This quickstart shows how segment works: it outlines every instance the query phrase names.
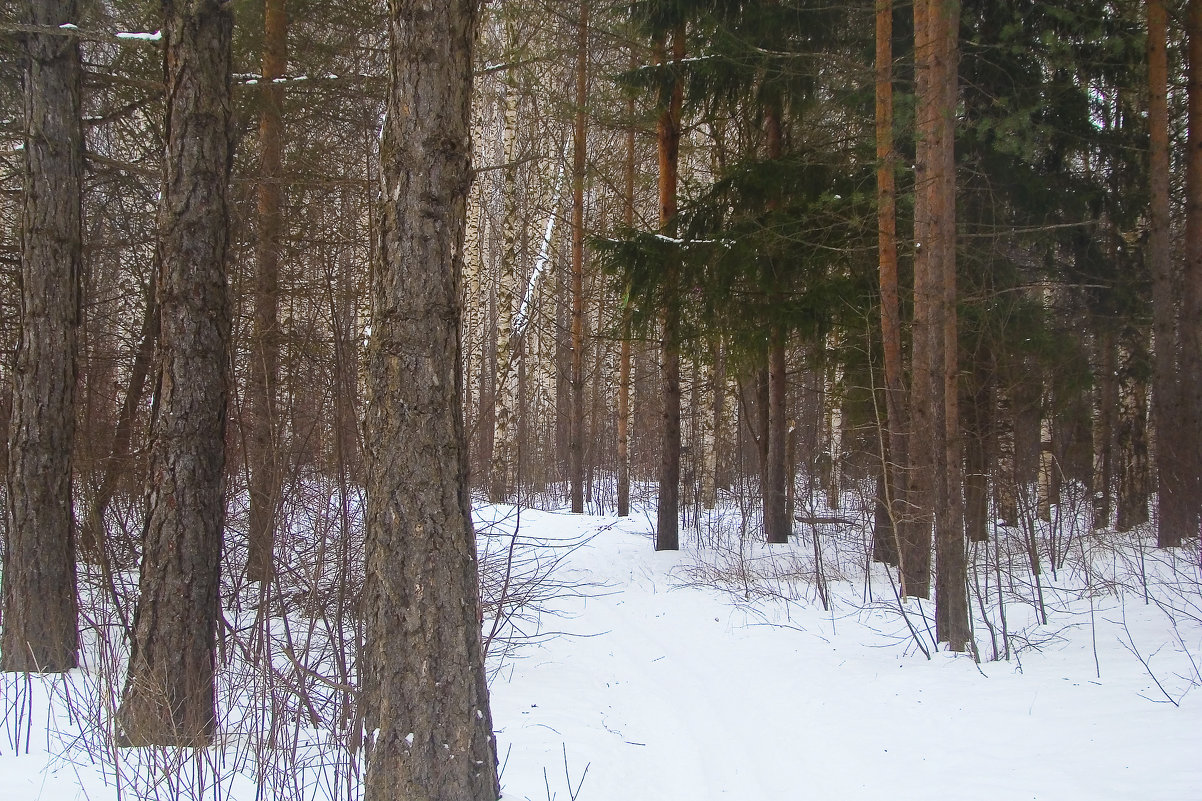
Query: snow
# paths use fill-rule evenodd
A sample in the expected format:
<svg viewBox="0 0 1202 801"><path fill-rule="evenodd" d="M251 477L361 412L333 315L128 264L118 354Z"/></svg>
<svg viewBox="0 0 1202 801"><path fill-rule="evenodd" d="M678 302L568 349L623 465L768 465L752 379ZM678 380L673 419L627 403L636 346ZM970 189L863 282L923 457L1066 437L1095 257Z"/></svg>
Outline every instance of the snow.
<svg viewBox="0 0 1202 801"><path fill-rule="evenodd" d="M821 552L816 560L810 525L799 524L796 540L788 546L759 546L752 531L740 538L734 512L705 512L701 529L685 533L683 551L654 553L650 531L655 509L640 508L629 518L482 505L477 510L482 552L520 551L516 570L553 591L514 613L489 657L491 699L506 801L558 798L586 801L776 801L803 797L870 801L966 797L982 801L1037 799L1108 801L1197 799L1202 785L1202 675L1202 594L1195 553L1164 554L1143 540L1084 534L1054 576L1041 576L1049 623L1039 623L1030 589L1018 581L1009 590L1007 618L1015 655L991 662L991 644L978 608L975 633L983 661L932 649L925 628L934 625L931 604L893 599L885 569L864 564L859 533L839 522L815 524ZM117 799L113 776L88 755L112 752L82 720L111 715L104 703L112 677L94 663L65 677L3 676L5 714L0 739L0 799ZM175 783L174 797L254 798L253 784L242 778L201 788L201 769L233 771L239 740L231 733L199 763L188 759L160 767ZM331 784L307 784L305 798L337 798ZM1149 583L1149 601L1130 580L1136 573ZM814 576L825 576L826 610ZM903 611L920 634L912 638Z"/></svg>
<svg viewBox="0 0 1202 801"><path fill-rule="evenodd" d="M154 42L162 41L162 31L155 31L153 32L117 32L115 35L117 39Z"/></svg>

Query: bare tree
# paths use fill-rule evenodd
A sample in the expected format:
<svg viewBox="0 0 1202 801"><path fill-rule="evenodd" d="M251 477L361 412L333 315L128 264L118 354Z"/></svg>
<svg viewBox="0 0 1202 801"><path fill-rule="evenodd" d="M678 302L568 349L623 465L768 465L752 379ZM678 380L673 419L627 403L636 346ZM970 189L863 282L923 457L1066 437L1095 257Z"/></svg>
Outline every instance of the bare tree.
<svg viewBox="0 0 1202 801"><path fill-rule="evenodd" d="M367 471L364 700L366 729L371 735L365 795L368 801L403 798L413 801L491 801L499 796L494 737L482 656L475 541L470 514L467 450L461 403L462 380L459 329L466 198L471 180L470 110L472 54L478 10L474 0L430 4L413 0L393 0L390 6L390 84L381 153L383 179L378 254L372 282L372 331L367 356Z"/></svg>

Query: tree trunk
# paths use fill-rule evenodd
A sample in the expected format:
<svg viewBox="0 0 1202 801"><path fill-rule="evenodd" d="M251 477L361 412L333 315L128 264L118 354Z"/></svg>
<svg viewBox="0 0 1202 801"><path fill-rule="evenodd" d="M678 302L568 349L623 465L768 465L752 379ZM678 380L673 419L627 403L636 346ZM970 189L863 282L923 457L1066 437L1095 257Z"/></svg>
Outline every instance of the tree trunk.
<svg viewBox="0 0 1202 801"><path fill-rule="evenodd" d="M630 515L630 425L631 375L632 359L630 311L625 305L622 310L621 341L619 362L617 440L617 514L624 517ZM632 121L626 132L624 182L624 225L628 230L633 229L635 219L634 210L635 154L636 131ZM627 101L627 116L634 121L634 101L633 96ZM636 57L631 53L631 70L637 66Z"/></svg>
<svg viewBox="0 0 1202 801"><path fill-rule="evenodd" d="M934 356L937 352L937 337L943 336L937 313L941 299L933 192L937 176L935 140L938 134L939 105L933 90L931 0L916 0L914 4L915 72L917 96L914 234L915 241L914 274L914 305L912 329L911 430L913 434L908 455L910 463L906 492L915 522L914 529L905 528L901 551L901 591L906 596L928 598L930 593L931 528L934 523L937 445L941 438L935 413L936 379Z"/></svg>
<svg viewBox="0 0 1202 801"><path fill-rule="evenodd" d="M390 5L390 84L381 151L383 179L378 255L372 283L372 333L367 354L367 474L364 687L365 728L370 735L365 801L491 801L499 796L495 746L481 647L476 548L471 516L466 442L462 416L459 323L466 196L471 176L469 135L472 53L478 5L472 0L431 4L414 0L394 0Z"/></svg>
<svg viewBox="0 0 1202 801"><path fill-rule="evenodd" d="M1145 334L1136 327L1127 332L1122 350L1118 391L1119 405L1115 438L1115 460L1118 486L1116 500L1116 530L1123 532L1149 521L1148 503L1151 489L1148 440L1146 423L1148 415L1146 370L1144 366L1148 359Z"/></svg>
<svg viewBox="0 0 1202 801"><path fill-rule="evenodd" d="M896 152L894 147L892 69L893 0L876 0L875 112L876 122L878 249L885 406L883 448L885 455L882 468L883 511L874 530L873 559L897 566L900 533L911 517L906 503L905 478L907 471L906 429L896 223Z"/></svg>
<svg viewBox="0 0 1202 801"><path fill-rule="evenodd" d="M122 404L114 429L113 437L101 482L89 505L81 531L81 544L83 549L94 554L97 560L108 558L106 552L104 518L108 507L124 474L129 471L134 419L144 394L152 363L160 322L153 275L146 288L146 305L139 340Z"/></svg>
<svg viewBox="0 0 1202 801"><path fill-rule="evenodd" d="M1167 47L1167 17L1164 0L1148 0L1146 7L1148 32L1147 47L1149 93L1149 211L1147 257L1152 283L1155 360L1153 417L1156 431L1156 463L1158 482L1157 540L1161 547L1178 546L1184 533L1192 529L1194 516L1183 469L1183 442L1178 435L1184 425L1178 370L1177 316L1170 233L1170 181L1169 126L1167 96L1168 70Z"/></svg>
<svg viewBox="0 0 1202 801"><path fill-rule="evenodd" d="M936 517L936 564L937 568L936 611L937 637L953 651L964 651L971 636L967 600L967 583L963 496L964 474L959 413L959 363L956 258L956 199L955 148L956 110L958 103L958 42L960 11L960 0L936 0L929 17L934 26L936 75L932 76L931 92L937 93L939 130L937 139L939 172L936 182L938 216L936 240L938 246L941 290L940 308L942 344L942 386L937 407L943 418L941 442L943 453L937 463L943 486L936 496L939 502Z"/></svg>
<svg viewBox="0 0 1202 801"><path fill-rule="evenodd" d="M507 500L513 483L511 479L516 473L517 446L515 413L517 404L516 377L521 345L513 334L518 290L518 242L521 223L519 218L516 156L518 112L517 87L511 84L507 87L504 112L503 241L499 276L497 282L497 362L494 386L494 431L488 496L490 501L497 503Z"/></svg>
<svg viewBox="0 0 1202 801"><path fill-rule="evenodd" d="M663 419L656 538L656 550L677 550L679 546L679 490L681 447L681 391L680 382L678 265L673 261L667 268L666 287L666 307L663 311L663 337L661 347L661 377L663 389ZM678 166L683 90L682 80L678 77L672 81L666 97L660 97L660 114L657 122L659 217L660 231L671 237L676 231ZM671 60L678 63L685 56L684 28L682 24L672 31ZM658 63L667 63L667 52L661 41L656 47Z"/></svg>
<svg viewBox="0 0 1202 801"><path fill-rule="evenodd" d="M571 412L569 454L569 476L572 513L584 513L583 485L584 481L584 294L583 290L584 218L584 190L586 166L586 117L588 62L588 27L589 5L587 0L580 4L577 34L575 113L573 132L571 278L572 307Z"/></svg>
<svg viewBox="0 0 1202 801"><path fill-rule="evenodd" d="M262 69L262 105L259 128L260 176L257 188L259 235L254 293L254 317L249 356L248 404L250 409L250 428L247 439L250 495L247 576L250 581L267 582L271 577L276 522L282 482L277 405L279 374L280 334L278 316L282 226L283 87L276 82L287 70L287 23L286 0L265 0Z"/></svg>
<svg viewBox="0 0 1202 801"><path fill-rule="evenodd" d="M144 548L128 675L116 726L123 745L201 746L210 742L215 730L214 668L216 627L219 616L219 571L224 520L225 435L231 312L225 276L229 234L227 194L231 165L230 86L232 11L222 0L164 2L165 79L167 107L167 146L159 214L160 397L151 456L151 499L143 536Z"/></svg>
<svg viewBox="0 0 1202 801"><path fill-rule="evenodd" d="M1114 454L1113 447L1118 405L1118 385L1116 355L1117 348L1114 331L1108 328L1096 336L1096 359L1097 363L1092 426L1092 447L1093 455L1091 477L1092 510L1093 514L1092 529L1104 529L1109 527L1114 506L1113 501Z"/></svg>
<svg viewBox="0 0 1202 801"><path fill-rule="evenodd" d="M1186 153L1184 259L1182 289L1182 307L1179 319L1182 360L1179 374L1181 382L1182 427L1173 433L1182 435L1184 491L1189 504L1186 525L1177 532L1171 532L1166 546L1179 545L1182 538L1197 538L1202 510L1202 410L1202 0L1189 0L1186 14L1188 99L1188 131Z"/></svg>
<svg viewBox="0 0 1202 801"><path fill-rule="evenodd" d="M969 383L966 396L968 403L963 416L965 421L964 440L965 445L964 512L966 537L973 542L987 542L989 538L989 484L990 444L993 440L991 356L987 353L978 353L975 357L975 364Z"/></svg>
<svg viewBox="0 0 1202 801"><path fill-rule="evenodd" d="M788 444L787 407L787 387L785 333L781 327L775 327L770 335L769 356L768 406L766 412L769 422L767 441L767 463L765 473L763 520L767 543L787 543L792 526L787 513L787 485L788 477L786 453Z"/></svg>
<svg viewBox="0 0 1202 801"><path fill-rule="evenodd" d="M24 197L22 225L20 336L14 365L8 449L7 492L3 580L3 632L0 636L0 666L4 671L61 672L76 667L78 644L74 520L72 510L72 456L74 445L76 362L81 297L81 208L84 145L81 118L81 64L78 38L54 32L24 34L25 76ZM80 22L75 0L50 0L26 4L22 14L30 25L51 28Z"/></svg>

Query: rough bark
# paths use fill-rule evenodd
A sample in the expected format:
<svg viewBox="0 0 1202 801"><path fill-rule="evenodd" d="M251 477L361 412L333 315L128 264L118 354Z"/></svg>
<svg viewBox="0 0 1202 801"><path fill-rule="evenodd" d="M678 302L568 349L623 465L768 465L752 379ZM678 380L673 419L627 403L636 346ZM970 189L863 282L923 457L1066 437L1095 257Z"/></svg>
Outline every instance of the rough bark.
<svg viewBox="0 0 1202 801"><path fill-rule="evenodd" d="M571 317L572 321L571 362L571 413L569 447L569 476L572 513L584 513L584 297L583 284L584 262L584 190L586 166L587 128L588 30L589 2L581 2L577 27L577 47L575 71L575 109L573 131L571 275Z"/></svg>
<svg viewBox="0 0 1202 801"><path fill-rule="evenodd" d="M461 405L460 292L466 197L471 180L469 132L472 52L478 9L474 0L430 4L416 0L394 0L390 5L390 82L381 154L383 181L377 256L372 283L372 333L367 352L367 473L364 692L365 726L370 735L365 801L491 801L499 796L495 747L481 646L475 540L470 513L467 452Z"/></svg>
<svg viewBox="0 0 1202 801"><path fill-rule="evenodd" d="M260 171L257 192L258 233L257 268L254 284L254 315L249 357L249 377L246 394L250 413L247 447L250 503L247 576L250 581L268 582L272 574L272 557L283 470L280 460L278 406L280 335L278 316L282 235L283 177L283 86L274 81L287 71L287 21L286 0L265 0L262 66L262 104L259 127Z"/></svg>
<svg viewBox="0 0 1202 801"><path fill-rule="evenodd" d="M0 668L6 671L59 672L76 667L78 646L74 520L72 512L72 463L77 343L80 303L83 131L81 121L81 65L78 38L57 33L30 33L24 36L25 73L24 202L22 211L20 333L13 373L8 449L7 492L3 582L3 632L0 636ZM22 11L28 24L57 30L58 25L79 23L77 3L71 0L26 3Z"/></svg>
<svg viewBox="0 0 1202 801"><path fill-rule="evenodd" d="M143 557L128 676L116 722L122 745L198 746L209 742L215 730L214 654L219 605L219 573L224 517L224 440L229 373L230 309L226 280L228 233L227 189L231 166L230 83L232 12L221 0L164 2L165 87L167 99L167 140L160 208L158 297L160 306L159 414L154 422L150 480L152 488L143 539Z"/></svg>
<svg viewBox="0 0 1202 801"><path fill-rule="evenodd" d="M663 412L656 537L656 550L677 550L679 546L679 495L681 448L681 394L680 379L678 266L673 262L666 267L667 304L663 312L660 368L663 391ZM683 96L683 82L676 77L660 103L660 112L657 123L659 219L661 233L670 236L676 233L678 162ZM671 61L681 61L685 52L684 29L682 24L671 33ZM667 55L662 41L656 46L659 63L666 63Z"/></svg>

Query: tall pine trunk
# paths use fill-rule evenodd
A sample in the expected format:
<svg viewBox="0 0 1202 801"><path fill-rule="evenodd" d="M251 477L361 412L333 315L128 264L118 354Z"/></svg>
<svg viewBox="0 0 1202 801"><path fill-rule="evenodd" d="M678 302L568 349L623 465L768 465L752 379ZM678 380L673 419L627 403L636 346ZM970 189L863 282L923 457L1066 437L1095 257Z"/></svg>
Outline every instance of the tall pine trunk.
<svg viewBox="0 0 1202 801"><path fill-rule="evenodd" d="M3 580L3 632L0 636L0 668L6 671L59 672L76 667L78 644L74 520L72 510L72 456L74 442L76 363L80 305L82 189L84 144L81 117L82 71L78 38L55 31L61 25L80 23L75 0L30 1L23 10L26 23L53 30L24 35L25 75L24 197L22 223L20 334L14 367L8 447L7 492Z"/></svg>
<svg viewBox="0 0 1202 801"><path fill-rule="evenodd" d="M958 102L959 0L932 0L928 23L933 26L930 88L934 103L935 152L931 161L937 166L933 181L934 246L939 250L936 258L939 328L931 333L942 340L932 372L938 375L936 414L942 429L935 434L943 453L936 454L937 475L936 502L936 637L954 651L964 651L970 638L967 601L966 566L963 496L964 475L959 414L959 362L956 263L956 231L955 116Z"/></svg>
<svg viewBox="0 0 1202 801"><path fill-rule="evenodd" d="M229 235L227 193L231 166L230 87L232 12L222 0L170 0L164 3L165 88L168 101L163 187L159 210L159 276L160 332L159 413L154 423L150 481L152 489L143 539L144 548L128 675L117 719L120 741L126 745L200 746L209 743L215 731L214 669L216 628L219 617L219 574L225 507L225 434L231 314L225 273Z"/></svg>
<svg viewBox="0 0 1202 801"><path fill-rule="evenodd" d="M262 66L262 104L259 128L260 172L257 194L259 233L257 268L254 285L254 317L249 359L248 404L250 408L250 423L247 442L250 506L249 511L248 580L264 582L270 580L277 514L280 498L283 466L280 462L278 403L280 336L278 320L280 263L282 242L283 120L282 115L283 87L274 81L285 74L287 67L287 23L286 0L265 0Z"/></svg>
<svg viewBox="0 0 1202 801"><path fill-rule="evenodd" d="M364 686L365 726L370 738L365 801L491 801L499 796L495 748L481 644L476 551L471 515L467 451L461 403L462 376L459 331L466 198L471 179L470 115L472 51L479 8L474 0L451 0L441 3L395 0L390 5L390 82L381 150L382 186L377 255L372 284L372 333L367 352L367 473Z"/></svg>
<svg viewBox="0 0 1202 801"><path fill-rule="evenodd" d="M656 538L655 550L677 550L679 546L679 520L681 441L680 335L679 329L680 309L679 267L674 261L667 266L666 287L666 305L663 311L661 354L661 376L663 391L662 434ZM676 231L678 166L683 90L682 80L676 76L660 102L660 114L657 122L659 219L661 233L672 237ZM685 56L684 27L682 23L672 31L671 62L679 62ZM656 47L659 64L669 63L666 48L662 40Z"/></svg>
<svg viewBox="0 0 1202 801"><path fill-rule="evenodd" d="M1177 435L1184 423L1177 360L1178 348L1176 298L1170 235L1168 84L1167 35L1167 17L1164 0L1148 0L1146 7L1148 32L1147 49L1149 93L1149 223L1146 253L1152 282L1155 367L1153 414L1156 431L1156 463L1158 479L1158 544L1163 547L1179 545L1184 532L1191 530L1195 516L1185 477L1183 440Z"/></svg>
<svg viewBox="0 0 1202 801"><path fill-rule="evenodd" d="M878 240L878 251L885 408L882 469L883 508L886 513L874 530L873 559L895 565L898 561L900 537L911 516L906 504L905 483L907 464L905 405L905 389L903 375L896 219L896 153L894 145L892 68L893 0L876 0L875 110L876 126Z"/></svg>

